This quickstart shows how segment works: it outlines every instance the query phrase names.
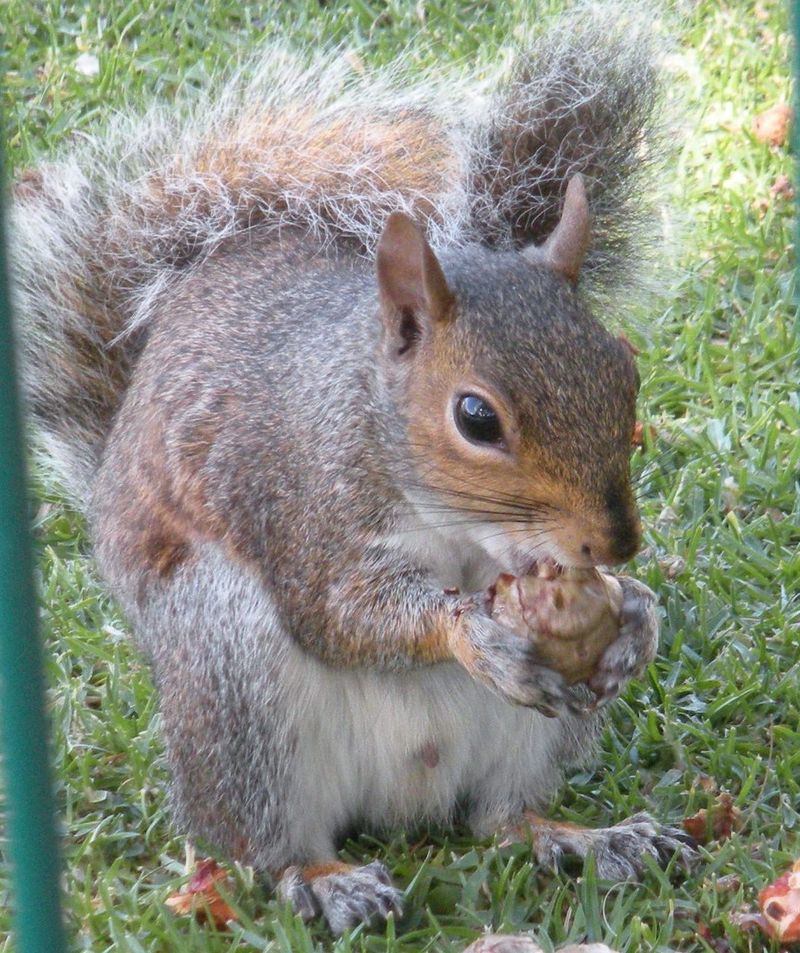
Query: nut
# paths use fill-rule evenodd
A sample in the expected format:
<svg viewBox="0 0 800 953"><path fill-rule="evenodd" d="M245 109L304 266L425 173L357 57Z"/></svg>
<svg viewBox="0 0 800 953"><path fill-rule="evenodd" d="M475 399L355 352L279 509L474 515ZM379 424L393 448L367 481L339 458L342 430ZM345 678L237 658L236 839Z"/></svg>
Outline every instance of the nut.
<svg viewBox="0 0 800 953"><path fill-rule="evenodd" d="M603 652L618 636L622 599L622 589L616 577L591 569L558 569L548 564L541 564L535 573L519 577L503 573L495 583L491 618L520 635L525 635L535 643L544 661L562 674L570 684L586 681L591 677Z"/></svg>

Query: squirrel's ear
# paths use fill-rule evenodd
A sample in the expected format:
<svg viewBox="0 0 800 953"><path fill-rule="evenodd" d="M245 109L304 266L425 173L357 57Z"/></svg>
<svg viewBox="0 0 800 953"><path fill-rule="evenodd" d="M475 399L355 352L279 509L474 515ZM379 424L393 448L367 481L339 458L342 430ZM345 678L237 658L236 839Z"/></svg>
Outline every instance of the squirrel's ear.
<svg viewBox="0 0 800 953"><path fill-rule="evenodd" d="M435 321L449 320L452 315L454 301L438 260L428 244L422 231L410 217L399 211L389 216L378 244L376 266L380 298L385 320L393 322L401 340L401 350L405 351L419 335L422 321L426 318Z"/></svg>
<svg viewBox="0 0 800 953"><path fill-rule="evenodd" d="M578 173L571 177L567 186L561 218L553 231L543 245L530 247L522 253L532 260L546 265L561 274L573 283L577 282L582 265L591 241L591 217L583 177Z"/></svg>

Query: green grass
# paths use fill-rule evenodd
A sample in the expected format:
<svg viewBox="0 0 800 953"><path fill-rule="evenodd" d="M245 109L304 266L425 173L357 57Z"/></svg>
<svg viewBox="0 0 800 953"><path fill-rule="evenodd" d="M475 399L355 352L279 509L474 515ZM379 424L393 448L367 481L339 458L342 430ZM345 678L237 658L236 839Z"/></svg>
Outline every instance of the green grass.
<svg viewBox="0 0 800 953"><path fill-rule="evenodd" d="M577 878L536 870L523 847L501 849L454 833L376 844L365 838L346 847L354 858L382 857L407 892L407 917L384 934L359 932L334 944L320 926L304 927L242 873L235 896L243 924L227 935L168 914L162 900L182 882L183 841L171 831L164 807L165 776L155 704L145 668L128 644L123 621L95 578L81 522L41 480L37 490L36 524L59 801L63 819L68 927L76 949L98 951L459 951L486 926L502 931L532 931L547 950L567 939L603 939L621 950L709 950L697 934L698 919L743 952L766 944L731 927L728 918L800 853L799 649L800 523L796 491L800 469L800 426L791 202L769 198L770 185L790 168L789 151L758 144L750 130L754 115L789 96L787 15L783 3L703 0L686 7L670 62L673 92L683 100L671 199L680 281L666 308L643 332L641 417L657 429L658 438L637 459L648 546L638 559L638 572L661 596L663 635L659 659L615 707L597 769L574 776L559 800L561 816L598 824L644 808L671 822L710 803L702 774L733 793L747 823L741 835L709 848L686 878L653 870L641 886L598 887L589 870ZM0 26L4 75L3 103L11 165L22 169L127 104L205 84L220 66L285 28L297 42L341 41L371 63L411 44L422 65L473 56L503 45L526 3L342 1L243 6L230 0L5 1ZM86 50L100 57L97 77L80 76L72 66ZM8 930L7 871L0 872L0 937ZM717 880L736 873L741 885L721 891Z"/></svg>

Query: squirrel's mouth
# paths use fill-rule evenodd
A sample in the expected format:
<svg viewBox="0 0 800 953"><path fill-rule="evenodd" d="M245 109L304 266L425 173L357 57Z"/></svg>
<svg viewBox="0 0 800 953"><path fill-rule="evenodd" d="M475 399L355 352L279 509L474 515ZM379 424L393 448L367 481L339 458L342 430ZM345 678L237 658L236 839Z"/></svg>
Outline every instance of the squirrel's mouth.
<svg viewBox="0 0 800 953"><path fill-rule="evenodd" d="M547 580L551 580L561 577L580 577L592 570L609 571L606 566L593 566L565 565L550 557L541 557L535 560L528 561L522 570L516 575L520 576L532 576Z"/></svg>
<svg viewBox="0 0 800 953"><path fill-rule="evenodd" d="M530 561L519 575L524 576L535 576L547 579L552 579L564 574L566 567L550 557L540 557L540 558Z"/></svg>

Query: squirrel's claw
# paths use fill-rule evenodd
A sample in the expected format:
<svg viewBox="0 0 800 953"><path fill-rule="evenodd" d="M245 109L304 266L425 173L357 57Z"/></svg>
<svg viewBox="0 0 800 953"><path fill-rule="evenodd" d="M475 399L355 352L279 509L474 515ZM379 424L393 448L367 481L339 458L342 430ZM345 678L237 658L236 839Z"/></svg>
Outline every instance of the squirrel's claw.
<svg viewBox="0 0 800 953"><path fill-rule="evenodd" d="M515 633L478 611L463 614L453 646L455 656L474 678L482 682L510 703L535 708L547 717L557 717L567 713L584 714L590 710L590 703L594 698L585 686L569 685L561 674L544 663L535 646L530 640Z"/></svg>
<svg viewBox="0 0 800 953"><path fill-rule="evenodd" d="M388 870L378 860L361 867L353 867L343 864L332 865L333 869L327 873L316 873L314 868L288 867L279 881L277 891L280 898L291 903L297 914L307 921L323 915L333 933L338 935L363 923L373 927L393 913L396 918L402 915L402 895L392 884Z"/></svg>
<svg viewBox="0 0 800 953"><path fill-rule="evenodd" d="M688 867L697 855L693 839L677 828L661 824L646 813L639 813L609 828L595 829L582 828L536 818L529 818L533 849L538 861L548 867L556 868L562 856L576 856L583 859L590 853L594 854L597 872L599 878L618 882L640 880L646 871L645 857L650 856L662 867L666 867L675 856L681 867Z"/></svg>
<svg viewBox="0 0 800 953"><path fill-rule="evenodd" d="M647 586L629 577L618 577L623 591L623 602L621 612L620 634L602 655L595 672L588 683L597 696L595 707L602 707L618 696L628 681L642 672L647 665L655 659L658 639L658 620L656 612L656 596Z"/></svg>
<svg viewBox="0 0 800 953"><path fill-rule="evenodd" d="M277 886L278 897L284 902L289 902L298 916L305 922L315 919L322 914L321 907L311 886L304 878L300 868L292 866L286 869Z"/></svg>

